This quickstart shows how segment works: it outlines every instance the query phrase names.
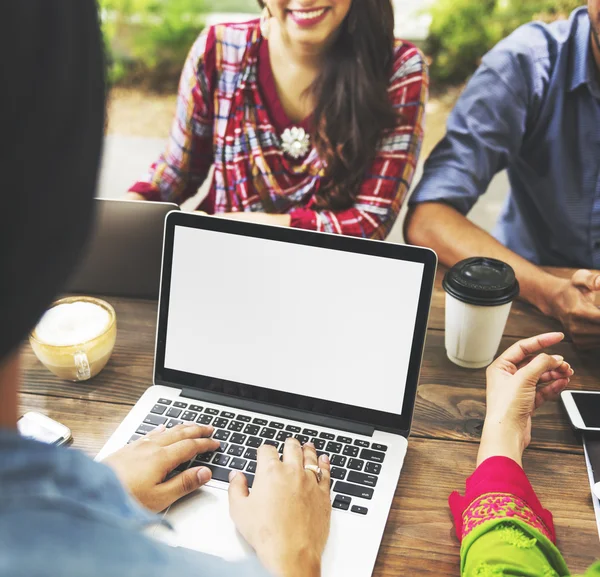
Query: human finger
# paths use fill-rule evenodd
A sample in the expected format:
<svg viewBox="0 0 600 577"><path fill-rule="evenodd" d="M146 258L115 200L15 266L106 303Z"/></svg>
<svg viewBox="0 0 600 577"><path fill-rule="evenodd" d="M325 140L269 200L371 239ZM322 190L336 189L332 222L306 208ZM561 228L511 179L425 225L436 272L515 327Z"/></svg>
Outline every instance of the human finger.
<svg viewBox="0 0 600 577"><path fill-rule="evenodd" d="M564 360L561 365L554 370L561 372L568 373L571 369L570 365ZM517 371L518 370L528 365L537 355L530 355L523 361L517 366ZM558 360L563 359L562 355L552 355Z"/></svg>
<svg viewBox="0 0 600 577"><path fill-rule="evenodd" d="M258 448L257 453L257 470L256 474L257 476L261 475L261 471L270 467L272 467L279 463L279 456L275 447L271 445L263 444Z"/></svg>
<svg viewBox="0 0 600 577"><path fill-rule="evenodd" d="M304 460L302 447L297 439L291 437L285 440L283 455L283 459L284 463L289 464L295 467L295 468L302 469Z"/></svg>
<svg viewBox="0 0 600 577"><path fill-rule="evenodd" d="M194 423L188 423L186 424L181 424L165 431L161 434L156 436L154 440L160 445L165 447L187 439L209 438L214 433L214 427L210 426L199 425Z"/></svg>
<svg viewBox="0 0 600 577"><path fill-rule="evenodd" d="M554 401L558 400L559 396L566 388L570 382L570 378L562 378L544 387L540 387L536 393L535 402L535 408L537 408L546 402Z"/></svg>
<svg viewBox="0 0 600 577"><path fill-rule="evenodd" d="M589 271L589 270L582 269L575 272L571 278L571 283L579 288L583 288L589 291L596 291L600 290L600 274Z"/></svg>
<svg viewBox="0 0 600 577"><path fill-rule="evenodd" d="M537 384L544 373L557 369L562 363L564 359L562 357L549 355L545 353L541 353L528 364L517 372L514 376L523 378L532 384Z"/></svg>
<svg viewBox="0 0 600 577"><path fill-rule="evenodd" d="M207 483L212 477L212 473L210 469L206 467L196 467L188 469L157 486L156 490L159 497L166 507L183 497L191 493Z"/></svg>
<svg viewBox="0 0 600 577"><path fill-rule="evenodd" d="M143 438L149 439L153 439L157 436L162 434L166 429L165 425L159 425L154 429L146 434Z"/></svg>
<svg viewBox="0 0 600 577"><path fill-rule="evenodd" d="M306 468L309 467L318 467L318 459L315 447L311 442L304 444L302 448L303 452L303 464L306 474L317 477L314 471Z"/></svg>
<svg viewBox="0 0 600 577"><path fill-rule="evenodd" d="M322 474L322 478L320 484L323 490L329 494L330 490L330 460L327 454L322 454L318 459L318 466L320 467Z"/></svg>
<svg viewBox="0 0 600 577"><path fill-rule="evenodd" d="M552 332L539 335L526 339L521 340L515 343L499 356L493 364L504 361L507 361L518 366L530 355L534 355L546 348L554 345L560 342L564 339L564 334L560 332Z"/></svg>
<svg viewBox="0 0 600 577"><path fill-rule="evenodd" d="M165 462L167 467L171 470L188 460L190 460L200 453L215 451L220 447L219 442L213 439L205 438L196 439L188 438L177 442L164 448Z"/></svg>
<svg viewBox="0 0 600 577"><path fill-rule="evenodd" d="M239 531L243 534L249 521L246 511L247 499L249 495L249 491L246 476L242 473L238 471L232 470L229 475L229 480L228 495L230 516Z"/></svg>
<svg viewBox="0 0 600 577"><path fill-rule="evenodd" d="M539 383L549 383L556 380L563 378L569 378L574 375L574 371L568 363L564 363L556 369L549 371L545 373L540 376Z"/></svg>

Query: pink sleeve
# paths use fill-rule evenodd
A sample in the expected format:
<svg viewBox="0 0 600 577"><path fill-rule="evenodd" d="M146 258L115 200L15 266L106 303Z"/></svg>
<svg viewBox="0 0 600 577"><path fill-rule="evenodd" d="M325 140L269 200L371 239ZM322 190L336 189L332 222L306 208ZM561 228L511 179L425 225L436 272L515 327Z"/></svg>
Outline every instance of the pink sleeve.
<svg viewBox="0 0 600 577"><path fill-rule="evenodd" d="M497 456L486 459L467 480L464 497L455 491L449 496L449 504L454 520L457 537L461 541L475 528L489 520L518 518L541 532L553 542L557 541L551 512L543 508L522 468L510 458Z"/></svg>

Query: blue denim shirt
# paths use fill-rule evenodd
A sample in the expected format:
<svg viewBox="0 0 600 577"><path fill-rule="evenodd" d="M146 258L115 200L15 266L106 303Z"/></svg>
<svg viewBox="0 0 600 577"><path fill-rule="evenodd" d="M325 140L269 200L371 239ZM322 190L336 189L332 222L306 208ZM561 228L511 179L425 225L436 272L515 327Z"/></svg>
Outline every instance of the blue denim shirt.
<svg viewBox="0 0 600 577"><path fill-rule="evenodd" d="M479 69L471 79L448 120L446 136L433 152L425 165L424 174L410 202L443 201L466 215L481 195L485 193L493 176L502 169L508 169L511 191L494 233L495 237L510 249L537 264L563 266L600 268L600 87L592 49L590 20L586 8L574 10L569 20L551 24L533 23L522 26L486 54Z"/></svg>
<svg viewBox="0 0 600 577"><path fill-rule="evenodd" d="M228 577L266 577L267 573L254 558L242 563L229 563L219 558L162 544L147 537L141 532L145 527L160 522L159 518L145 511L129 497L110 468L94 462L78 451L53 447L20 437L17 432L0 429L0 577Z"/></svg>

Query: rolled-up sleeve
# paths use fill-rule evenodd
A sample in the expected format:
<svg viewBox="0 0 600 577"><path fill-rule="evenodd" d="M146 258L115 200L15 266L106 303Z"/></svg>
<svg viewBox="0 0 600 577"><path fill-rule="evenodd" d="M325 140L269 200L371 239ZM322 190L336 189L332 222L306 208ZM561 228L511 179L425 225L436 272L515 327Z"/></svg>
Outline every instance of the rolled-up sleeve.
<svg viewBox="0 0 600 577"><path fill-rule="evenodd" d="M509 37L484 57L481 65L464 90L448 120L446 135L436 147L425 164L423 176L409 202L410 206L425 202L441 202L449 204L463 214L467 214L481 195L485 193L494 175L507 167L521 148L527 125L528 117L535 105L537 88L539 84L535 59L526 46L513 46Z"/></svg>

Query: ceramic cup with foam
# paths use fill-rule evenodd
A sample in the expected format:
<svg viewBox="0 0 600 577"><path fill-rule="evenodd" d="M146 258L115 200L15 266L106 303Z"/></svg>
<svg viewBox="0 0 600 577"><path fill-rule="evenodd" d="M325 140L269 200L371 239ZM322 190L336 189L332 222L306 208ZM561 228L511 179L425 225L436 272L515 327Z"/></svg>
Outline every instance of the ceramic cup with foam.
<svg viewBox="0 0 600 577"><path fill-rule="evenodd" d="M30 343L34 352L43 365L58 377L72 381L85 381L95 376L104 368L112 353L116 339L116 315L112 306L103 300L90 297L68 297L55 302L44 315L30 336Z"/></svg>

